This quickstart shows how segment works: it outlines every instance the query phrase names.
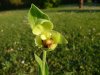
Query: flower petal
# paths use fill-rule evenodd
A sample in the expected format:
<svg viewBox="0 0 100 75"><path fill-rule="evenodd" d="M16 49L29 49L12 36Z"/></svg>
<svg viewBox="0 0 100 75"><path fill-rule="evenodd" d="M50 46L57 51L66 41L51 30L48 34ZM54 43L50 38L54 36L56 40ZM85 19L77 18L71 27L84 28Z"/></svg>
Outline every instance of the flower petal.
<svg viewBox="0 0 100 75"><path fill-rule="evenodd" d="M40 47L44 46L42 45L42 41L40 37L40 36L36 36L35 41L36 46Z"/></svg>
<svg viewBox="0 0 100 75"><path fill-rule="evenodd" d="M46 36L42 34L41 36L40 34L40 36L42 40L46 40L48 38Z"/></svg>
<svg viewBox="0 0 100 75"><path fill-rule="evenodd" d="M43 25L39 25L35 26L32 30L33 34L37 35L41 34L44 30L42 26Z"/></svg>
<svg viewBox="0 0 100 75"><path fill-rule="evenodd" d="M51 49L48 51L50 51L54 50L57 46L57 44L52 44L49 49Z"/></svg>
<svg viewBox="0 0 100 75"><path fill-rule="evenodd" d="M36 23L36 26L38 24L42 25L45 30L52 30L53 28L53 24L50 20L42 19L38 19Z"/></svg>
<svg viewBox="0 0 100 75"><path fill-rule="evenodd" d="M53 29L53 25L51 21L43 19L39 19L36 24L38 24L32 28L32 30L33 34L38 35L42 33L47 31L51 31Z"/></svg>

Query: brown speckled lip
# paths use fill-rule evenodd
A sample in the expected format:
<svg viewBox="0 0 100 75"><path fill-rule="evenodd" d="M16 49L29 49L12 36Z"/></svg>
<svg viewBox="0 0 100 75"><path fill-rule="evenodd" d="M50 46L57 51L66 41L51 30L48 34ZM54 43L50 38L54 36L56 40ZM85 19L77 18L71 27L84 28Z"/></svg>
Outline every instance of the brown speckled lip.
<svg viewBox="0 0 100 75"><path fill-rule="evenodd" d="M42 41L44 48L50 48L50 47L53 43L53 41L51 37L50 39L44 40L42 40Z"/></svg>

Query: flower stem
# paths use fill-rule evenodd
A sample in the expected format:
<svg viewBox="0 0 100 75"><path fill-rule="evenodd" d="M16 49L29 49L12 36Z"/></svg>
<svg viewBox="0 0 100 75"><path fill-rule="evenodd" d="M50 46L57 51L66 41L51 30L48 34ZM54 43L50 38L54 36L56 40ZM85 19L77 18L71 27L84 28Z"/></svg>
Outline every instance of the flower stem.
<svg viewBox="0 0 100 75"><path fill-rule="evenodd" d="M44 49L43 54L43 73L42 71L43 75L45 75L45 70L46 58L46 51Z"/></svg>

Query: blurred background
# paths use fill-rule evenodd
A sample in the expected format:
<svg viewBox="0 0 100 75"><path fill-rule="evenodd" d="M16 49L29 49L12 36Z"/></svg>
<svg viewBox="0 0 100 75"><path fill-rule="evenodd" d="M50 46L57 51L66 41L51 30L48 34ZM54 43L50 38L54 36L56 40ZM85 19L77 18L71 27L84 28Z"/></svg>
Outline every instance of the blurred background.
<svg viewBox="0 0 100 75"><path fill-rule="evenodd" d="M53 51L47 53L47 61L49 68L50 74L48 75L100 75L100 0L0 0L0 75L37 75L38 71L37 66L37 64L34 57L34 52L39 56L41 57L42 53L42 49L37 48L34 41L34 35L33 35L29 24L27 19L28 15L29 8L31 7L31 3L33 3L37 6L45 13L49 16L54 25L54 29L64 35L64 37L68 40L68 44L66 45L58 45L56 49Z"/></svg>
<svg viewBox="0 0 100 75"><path fill-rule="evenodd" d="M26 8L30 7L31 3L33 3L39 7L41 8L45 8L58 7L60 5L67 5L71 4L76 5L74 4L79 5L80 1L83 1L85 5L96 5L100 4L100 0L0 0L0 10L13 9L20 8L18 9L22 8Z"/></svg>

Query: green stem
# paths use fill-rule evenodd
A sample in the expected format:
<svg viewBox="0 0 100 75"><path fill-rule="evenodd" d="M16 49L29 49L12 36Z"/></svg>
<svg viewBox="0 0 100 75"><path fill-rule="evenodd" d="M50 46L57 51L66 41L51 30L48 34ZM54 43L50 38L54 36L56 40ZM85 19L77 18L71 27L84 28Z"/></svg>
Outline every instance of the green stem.
<svg viewBox="0 0 100 75"><path fill-rule="evenodd" d="M44 49L43 54L43 75L45 75L45 70L46 58L46 51Z"/></svg>

